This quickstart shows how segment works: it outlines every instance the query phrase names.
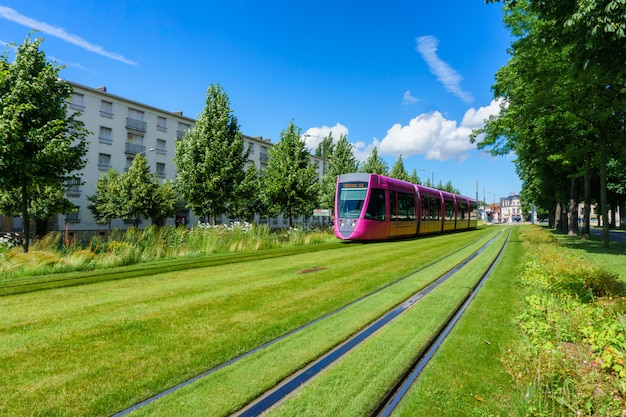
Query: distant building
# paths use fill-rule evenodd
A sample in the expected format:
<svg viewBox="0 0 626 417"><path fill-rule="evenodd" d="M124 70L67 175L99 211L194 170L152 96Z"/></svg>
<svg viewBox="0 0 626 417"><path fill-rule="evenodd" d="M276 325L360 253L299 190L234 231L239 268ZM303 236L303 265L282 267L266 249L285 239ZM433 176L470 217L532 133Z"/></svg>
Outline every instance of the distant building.
<svg viewBox="0 0 626 417"><path fill-rule="evenodd" d="M523 220L521 203L520 194L510 193L509 197L500 197L500 208L501 222L504 223L519 222Z"/></svg>
<svg viewBox="0 0 626 417"><path fill-rule="evenodd" d="M176 141L182 138L185 131L194 127L195 119L183 116L182 112L171 112L109 93L105 87L91 88L69 81L74 91L68 104L68 112L80 111L82 115L78 118L91 133L88 137L87 165L76 178L69 181L66 188L66 198L76 205L78 212L55 215L48 220L48 231L62 230L84 234L105 234L110 228L125 229L133 225L133 220L114 219L110 225L97 224L89 209L87 197L95 194L97 180L111 167L121 174L128 170L137 154L144 155L152 172L161 180L170 180L176 178L176 168L173 161ZM243 135L246 147L250 150L248 165L252 164L262 171L267 166L269 149L272 145L270 139ZM167 219L165 224L170 225L182 224L188 227L197 224L200 219L195 213L183 208L174 218ZM0 231L22 231L21 218L11 218L0 215ZM270 223L272 227L288 226L288 220L281 216L270 219L262 219L257 215L257 221ZM324 176L325 160L311 155L312 162L316 164L319 176ZM144 219L140 224L141 229L151 224L150 219ZM217 223L226 223L232 220L222 216Z"/></svg>

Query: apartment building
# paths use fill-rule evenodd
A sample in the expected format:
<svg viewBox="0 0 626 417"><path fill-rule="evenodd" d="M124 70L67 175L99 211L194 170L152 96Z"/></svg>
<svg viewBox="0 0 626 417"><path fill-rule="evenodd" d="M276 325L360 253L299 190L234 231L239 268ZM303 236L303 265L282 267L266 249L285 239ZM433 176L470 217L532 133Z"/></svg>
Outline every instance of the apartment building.
<svg viewBox="0 0 626 417"><path fill-rule="evenodd" d="M510 193L509 197L504 197L500 199L500 214L502 223L518 222L522 221L522 211L520 195L514 193Z"/></svg>
<svg viewBox="0 0 626 417"><path fill-rule="evenodd" d="M185 116L180 112L173 112L161 109L110 93L105 87L92 88L69 81L74 91L68 104L68 112L80 111L82 115L78 118L91 133L88 137L87 165L76 177L67 184L66 196L78 209L76 213L59 214L48 220L48 231L58 230L81 234L105 233L113 228L126 229L134 224L132 220L115 219L108 225L97 224L88 207L88 197L96 194L96 184L99 178L111 168L120 173L127 171L137 154L145 155L152 173L156 174L160 181L175 179L177 170L173 161L176 141L182 138L185 131L194 127L195 119ZM260 170L267 166L269 149L272 145L270 139L244 135L245 144L250 151L248 164L253 164ZM165 224L193 226L203 219L186 209L182 208L175 218L167 219ZM22 231L21 218L10 218L0 215L0 231ZM257 216L258 222L269 222L272 227L284 227L289 220L281 218L263 219ZM311 160L317 165L320 179L324 172L324 159L311 156ZM143 219L140 229L151 224L151 219ZM218 223L227 223L232 219L222 216Z"/></svg>

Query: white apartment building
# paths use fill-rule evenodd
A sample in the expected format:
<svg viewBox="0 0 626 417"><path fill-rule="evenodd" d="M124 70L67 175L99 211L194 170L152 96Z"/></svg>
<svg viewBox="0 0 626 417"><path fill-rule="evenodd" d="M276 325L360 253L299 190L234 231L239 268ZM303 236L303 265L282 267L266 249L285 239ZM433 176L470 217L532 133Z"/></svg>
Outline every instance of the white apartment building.
<svg viewBox="0 0 626 417"><path fill-rule="evenodd" d="M111 229L126 229L134 223L120 219L113 220L110 225L97 224L88 207L88 197L96 194L96 181L112 167L120 174L129 169L136 154L144 155L152 172L161 180L170 180L176 177L176 168L173 161L176 141L182 138L185 130L193 128L196 119L183 116L182 112L171 112L109 93L105 87L92 88L69 81L73 89L72 97L68 105L68 112L80 111L82 115L78 118L91 133L88 137L87 165L76 178L67 185L66 197L78 207L77 213L58 214L48 221L48 231L57 230L80 234L104 234ZM250 152L248 164L253 164L261 171L268 163L268 150L272 145L270 139L244 135L244 139ZM199 217L182 207L176 218L167 219L166 225L184 224L188 227L198 224ZM22 231L22 224L19 218L7 219L0 215L0 231ZM262 219L257 216L257 222L270 222L271 227L282 227L288 225L288 219L278 218ZM317 165L320 179L324 172L325 162L322 158L311 156L311 160ZM151 224L151 219L144 219L139 227L144 228ZM228 223L231 219L222 216L218 223Z"/></svg>
<svg viewBox="0 0 626 417"><path fill-rule="evenodd" d="M522 221L522 211L520 195L512 193L507 197L500 198L500 214L502 223L518 222Z"/></svg>

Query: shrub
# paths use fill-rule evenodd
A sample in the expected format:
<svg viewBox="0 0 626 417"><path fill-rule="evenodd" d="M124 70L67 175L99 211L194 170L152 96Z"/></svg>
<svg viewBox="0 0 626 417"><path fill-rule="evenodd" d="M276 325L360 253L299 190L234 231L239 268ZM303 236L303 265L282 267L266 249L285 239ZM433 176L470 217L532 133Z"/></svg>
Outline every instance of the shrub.
<svg viewBox="0 0 626 417"><path fill-rule="evenodd" d="M525 310L516 321L528 336L527 343L509 351L501 359L520 389L529 416L567 415L621 415L626 408L626 304L623 285L615 275L576 256L572 251L556 244L554 239L540 236L549 232L539 228L523 234L527 253L522 263L521 284L528 293Z"/></svg>

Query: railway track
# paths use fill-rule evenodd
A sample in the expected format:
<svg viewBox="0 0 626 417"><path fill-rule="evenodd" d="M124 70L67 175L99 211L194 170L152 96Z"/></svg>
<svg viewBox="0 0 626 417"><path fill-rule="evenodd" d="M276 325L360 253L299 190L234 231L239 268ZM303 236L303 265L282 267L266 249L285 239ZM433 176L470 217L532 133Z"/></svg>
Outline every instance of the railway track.
<svg viewBox="0 0 626 417"><path fill-rule="evenodd" d="M463 302L456 310L451 318L437 335L426 351L415 359L407 372L395 385L380 404L378 408L373 414L373 416L380 417L386 417L390 416L420 375L422 371L430 361L435 353L455 326L460 318L474 298L499 261L506 247L510 234L509 230L509 236L488 269L483 275Z"/></svg>
<svg viewBox="0 0 626 417"><path fill-rule="evenodd" d="M338 345L328 353L319 358L299 372L287 378L273 389L242 408L236 415L241 416L255 416L263 413L280 403L309 380L325 370L345 354L349 352L381 328L392 322L399 316L462 269L493 243L500 234L499 233L482 246L446 272L415 293L410 297L351 338ZM128 415L141 408L160 400L167 401L168 396L216 372L224 369L267 348L343 311L356 304L386 290L390 289L426 269L441 262L466 248L464 247L408 274L340 308L245 353L151 397L113 415L117 417Z"/></svg>

